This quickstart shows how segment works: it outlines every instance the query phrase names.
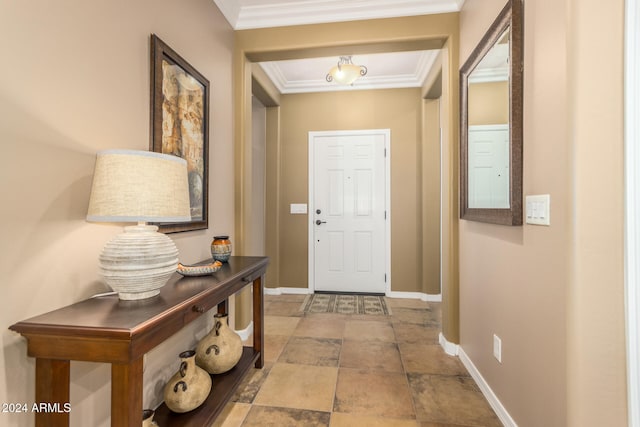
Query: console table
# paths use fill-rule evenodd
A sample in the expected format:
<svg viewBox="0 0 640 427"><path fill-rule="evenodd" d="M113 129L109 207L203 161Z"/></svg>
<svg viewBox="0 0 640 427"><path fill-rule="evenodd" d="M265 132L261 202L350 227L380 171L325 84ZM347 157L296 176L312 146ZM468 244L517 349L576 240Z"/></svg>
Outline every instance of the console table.
<svg viewBox="0 0 640 427"><path fill-rule="evenodd" d="M14 324L10 328L27 338L29 356L36 358L36 402L58 403L60 408L69 401L70 360L111 363L111 427L138 427L142 424L143 386L143 359L145 354L197 318L216 306L219 312L226 313L228 297L250 284L253 288L253 347L245 347L240 362L230 371L221 375L214 375L212 391L206 402L196 410L183 414L174 414L163 405L156 409L155 419L160 426L209 426L230 398L247 371L253 366L262 369L264 361L263 347L264 335L263 325L264 313L263 303L264 281L268 257L233 257L217 272L209 276L183 277L176 273L162 289L160 295L146 300L120 301L116 295L96 297ZM35 413L37 427L57 427L69 425L69 412ZM176 348L176 359L179 353L188 349Z"/></svg>

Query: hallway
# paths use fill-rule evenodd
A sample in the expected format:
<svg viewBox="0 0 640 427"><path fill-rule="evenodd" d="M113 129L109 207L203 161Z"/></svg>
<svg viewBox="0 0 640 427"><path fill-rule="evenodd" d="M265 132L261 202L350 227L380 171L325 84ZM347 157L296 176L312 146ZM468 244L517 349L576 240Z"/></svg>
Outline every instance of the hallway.
<svg viewBox="0 0 640 427"><path fill-rule="evenodd" d="M390 316L327 314L306 314L300 311L305 295L265 296L265 369L254 369L247 377L214 426L218 427L253 426L305 426L356 427L360 426L409 427L490 427L502 425L461 362L457 358L446 355L438 343L440 328L440 304L407 299L385 299L392 312Z"/></svg>

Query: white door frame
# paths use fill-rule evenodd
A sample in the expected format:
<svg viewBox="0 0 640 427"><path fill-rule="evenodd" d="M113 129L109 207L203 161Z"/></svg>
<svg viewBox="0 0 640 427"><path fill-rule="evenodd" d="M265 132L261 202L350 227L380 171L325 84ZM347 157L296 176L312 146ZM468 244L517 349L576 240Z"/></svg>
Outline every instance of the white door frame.
<svg viewBox="0 0 640 427"><path fill-rule="evenodd" d="M315 161L314 138L320 136L350 136L373 135L383 135L385 139L385 207L386 211L385 232L385 273L386 277L385 292L388 295L391 289L391 270L390 266L391 256L391 197L390 190L391 186L390 173L390 157L391 153L390 146L390 129L372 129L370 130L351 130L321 131L309 131L308 136L308 238L308 288L310 293L315 292L315 256L313 211L315 213L314 180L315 172L314 167Z"/></svg>
<svg viewBox="0 0 640 427"><path fill-rule="evenodd" d="M630 427L640 427L640 318L638 312L640 308L640 263L637 259L640 255L640 185L640 124L637 119L640 109L640 80L638 76L640 72L640 44L636 36L640 30L640 7L636 0L626 0L625 5L625 123L625 264L625 287L627 358L628 413Z"/></svg>

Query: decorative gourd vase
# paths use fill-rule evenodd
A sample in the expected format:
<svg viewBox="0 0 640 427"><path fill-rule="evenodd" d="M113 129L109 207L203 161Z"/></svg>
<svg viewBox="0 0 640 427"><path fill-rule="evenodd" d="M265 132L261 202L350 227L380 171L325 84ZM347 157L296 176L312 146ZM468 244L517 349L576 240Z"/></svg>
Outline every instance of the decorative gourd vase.
<svg viewBox="0 0 640 427"><path fill-rule="evenodd" d="M211 374L218 374L226 372L233 368L238 362L242 355L243 347L241 337L228 326L228 314L215 314L215 327L199 343L196 350L196 363L205 370Z"/></svg>
<svg viewBox="0 0 640 427"><path fill-rule="evenodd" d="M172 377L166 385L164 391L164 397L165 403L170 410L177 413L181 413L188 412L200 406L207 398L211 390L212 383L210 375L195 364L195 350L181 352L179 356L182 360L179 371Z"/></svg>
<svg viewBox="0 0 640 427"><path fill-rule="evenodd" d="M143 416L142 427L158 427L157 423L153 420L154 414L155 414L154 410L149 409L145 409L144 411L143 409Z"/></svg>
<svg viewBox="0 0 640 427"><path fill-rule="evenodd" d="M211 244L211 252L213 259L224 263L228 261L232 251L232 245L229 236L214 236L213 240Z"/></svg>

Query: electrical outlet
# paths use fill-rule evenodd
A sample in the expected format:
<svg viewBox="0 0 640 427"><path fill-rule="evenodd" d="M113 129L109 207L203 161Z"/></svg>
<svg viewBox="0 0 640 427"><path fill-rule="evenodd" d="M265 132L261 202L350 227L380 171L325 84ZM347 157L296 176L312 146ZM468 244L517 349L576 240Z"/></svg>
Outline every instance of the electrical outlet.
<svg viewBox="0 0 640 427"><path fill-rule="evenodd" d="M494 357L498 360L498 362L502 363L502 358L501 354L502 348L502 344L501 340L498 336L494 334L493 337L493 353Z"/></svg>

